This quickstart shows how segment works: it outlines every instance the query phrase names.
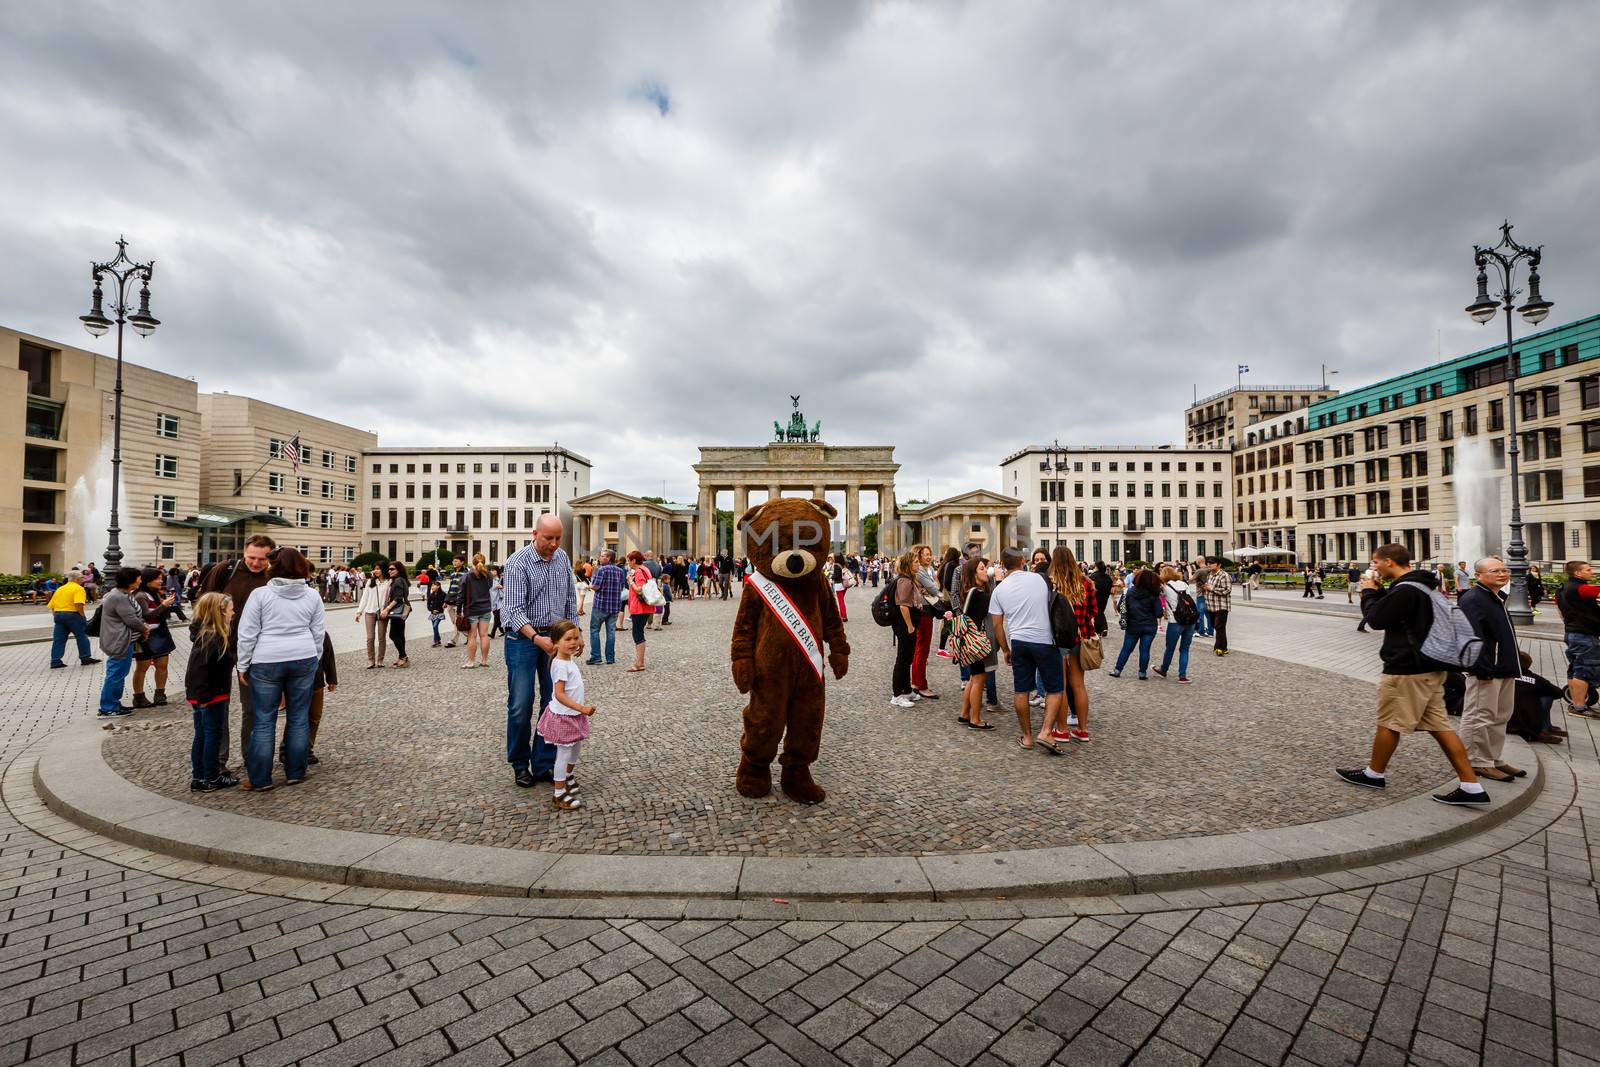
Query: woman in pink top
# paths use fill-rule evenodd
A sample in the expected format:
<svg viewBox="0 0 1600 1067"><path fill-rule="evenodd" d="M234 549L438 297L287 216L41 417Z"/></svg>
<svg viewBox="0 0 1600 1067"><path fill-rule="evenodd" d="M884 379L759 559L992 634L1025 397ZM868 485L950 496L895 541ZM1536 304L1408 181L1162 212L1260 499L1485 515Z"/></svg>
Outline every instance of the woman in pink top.
<svg viewBox="0 0 1600 1067"><path fill-rule="evenodd" d="M645 584L652 579L651 573L644 565L644 556L639 550L630 551L627 557L630 568L628 583L628 604L636 655L635 662L627 671L636 672L645 670L645 630L655 612L655 607L644 600L641 594Z"/></svg>

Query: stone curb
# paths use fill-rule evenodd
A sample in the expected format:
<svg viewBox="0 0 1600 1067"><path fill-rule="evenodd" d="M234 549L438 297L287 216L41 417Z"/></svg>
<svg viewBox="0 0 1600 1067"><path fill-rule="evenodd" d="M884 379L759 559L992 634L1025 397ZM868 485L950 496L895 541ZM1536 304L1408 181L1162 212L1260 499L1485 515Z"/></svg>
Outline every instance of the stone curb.
<svg viewBox="0 0 1600 1067"><path fill-rule="evenodd" d="M1290 878L1394 861L1493 830L1534 803L1547 782L1544 764L1523 742L1512 737L1509 758L1531 769L1523 784L1492 789L1499 799L1487 809L1461 810L1433 803L1426 794L1375 811L1305 825L1214 836L981 853L873 858L812 858L705 856L628 856L534 852L289 824L203 808L160 796L123 779L104 761L100 725L90 720L73 724L44 747L34 771L34 784L47 807L58 815L111 838L182 859L358 887L518 897L647 897L749 899L949 900L979 897L1084 897L1154 893L1271 878ZM1342 788L1329 773L1326 789Z"/></svg>

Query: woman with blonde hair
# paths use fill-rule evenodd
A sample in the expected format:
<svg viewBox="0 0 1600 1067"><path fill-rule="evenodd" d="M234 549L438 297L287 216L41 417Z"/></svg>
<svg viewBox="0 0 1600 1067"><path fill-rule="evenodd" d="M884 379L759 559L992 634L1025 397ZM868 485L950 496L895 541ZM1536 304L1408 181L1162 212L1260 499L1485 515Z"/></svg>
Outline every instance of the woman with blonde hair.
<svg viewBox="0 0 1600 1067"><path fill-rule="evenodd" d="M919 699L938 699L938 695L931 691L926 674L927 662L933 646L933 615L929 610L918 610L915 624L913 657L911 665L911 682L913 690ZM914 579L919 595L918 603L925 609L943 599L934 564L934 552L929 544L915 544L908 552L914 562Z"/></svg>
<svg viewBox="0 0 1600 1067"><path fill-rule="evenodd" d="M1073 552L1065 544L1058 544L1051 553L1047 577L1053 590L1071 604L1076 616L1079 644L1062 650L1068 707L1077 715L1076 727L1059 723L1050 732L1050 739L1088 742L1087 719L1089 701L1083 668L1078 653L1083 641L1096 633L1095 622L1098 606L1096 587L1085 575Z"/></svg>
<svg viewBox="0 0 1600 1067"><path fill-rule="evenodd" d="M1162 604L1165 633L1165 643L1161 665L1153 671L1162 678L1167 678L1175 649L1178 653L1179 666L1177 682L1187 684L1191 682L1188 673L1191 643L1197 629L1198 617L1189 617L1188 611L1184 612L1185 621L1177 617L1181 596L1187 593L1193 600L1193 592L1179 570L1170 566L1163 566L1160 571Z"/></svg>
<svg viewBox="0 0 1600 1067"><path fill-rule="evenodd" d="M895 586L891 627L896 651L892 675L892 705L907 708L915 706L918 696L912 684L912 666L917 640L918 620L921 616L923 600L917 587L918 547L914 546L899 557L896 564Z"/></svg>
<svg viewBox="0 0 1600 1067"><path fill-rule="evenodd" d="M193 710L194 737L191 747L191 792L206 792L237 786L240 780L221 768L221 746L226 735L234 656L228 639L234 612L232 597L220 592L209 592L201 596L194 606L194 618L190 628L191 646L185 673L185 698Z"/></svg>
<svg viewBox="0 0 1600 1067"><path fill-rule="evenodd" d="M494 577L490 574L484 554L480 552L473 555L471 568L465 573L459 587L456 607L459 614L467 617L469 624L466 634L466 659L461 669L470 669L480 666L488 666L490 647L489 631L494 619Z"/></svg>

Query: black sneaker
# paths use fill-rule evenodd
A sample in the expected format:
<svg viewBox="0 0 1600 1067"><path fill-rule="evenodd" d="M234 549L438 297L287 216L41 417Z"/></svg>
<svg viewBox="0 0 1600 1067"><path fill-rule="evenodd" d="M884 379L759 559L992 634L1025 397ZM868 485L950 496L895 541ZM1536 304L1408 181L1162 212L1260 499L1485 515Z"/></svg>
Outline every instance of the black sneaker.
<svg viewBox="0 0 1600 1067"><path fill-rule="evenodd" d="M1488 804L1490 799L1486 791L1481 790L1476 793L1468 793L1458 786L1455 790L1447 794L1432 795L1432 799L1440 803L1450 805L1465 805Z"/></svg>
<svg viewBox="0 0 1600 1067"><path fill-rule="evenodd" d="M530 770L525 768L517 771L515 778L515 783L518 787L525 788L531 788L535 786L536 780Z"/></svg>
<svg viewBox="0 0 1600 1067"><path fill-rule="evenodd" d="M307 758L308 765L316 765L320 763L320 761L316 756L314 752L308 751Z"/></svg>
<svg viewBox="0 0 1600 1067"><path fill-rule="evenodd" d="M1386 778L1375 778L1367 774L1365 768L1355 769L1336 769L1336 774L1343 780L1350 784L1366 788L1381 789L1386 788Z"/></svg>
<svg viewBox="0 0 1600 1067"><path fill-rule="evenodd" d="M80 665L92 665L102 662L99 658L90 657L85 659L80 659Z"/></svg>
<svg viewBox="0 0 1600 1067"><path fill-rule="evenodd" d="M228 772L224 772L211 782L216 789L223 789L237 787L240 783L240 779L236 776Z"/></svg>
<svg viewBox="0 0 1600 1067"><path fill-rule="evenodd" d="M192 792L207 792L214 791L219 787L213 782L196 779L191 779L189 790Z"/></svg>
<svg viewBox="0 0 1600 1067"><path fill-rule="evenodd" d="M66 664L63 662L57 662L49 664L50 669L62 669L66 667Z"/></svg>

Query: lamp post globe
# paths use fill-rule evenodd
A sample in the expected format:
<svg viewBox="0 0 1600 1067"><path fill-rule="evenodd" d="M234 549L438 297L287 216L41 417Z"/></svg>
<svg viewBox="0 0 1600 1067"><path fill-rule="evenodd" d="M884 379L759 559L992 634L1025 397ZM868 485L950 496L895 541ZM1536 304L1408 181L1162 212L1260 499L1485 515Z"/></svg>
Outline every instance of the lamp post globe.
<svg viewBox="0 0 1600 1067"><path fill-rule="evenodd" d="M1542 246L1523 246L1511 237L1512 225L1507 221L1501 226L1502 240L1493 247L1474 246L1474 261L1477 268L1477 297L1465 310L1476 321L1485 325L1503 310L1506 330L1507 434L1506 446L1511 494L1510 535L1505 554L1511 580L1507 589L1506 610L1517 625L1532 624L1533 616L1527 585L1528 551L1524 541L1521 510L1516 382L1520 369L1514 346L1513 311L1519 313L1530 325L1544 321L1554 304L1541 295L1539 269L1542 258ZM1528 269L1528 300L1519 308L1515 301L1522 291L1516 287L1516 270L1525 263ZM1500 287L1498 294L1490 294L1488 270L1493 267Z"/></svg>
<svg viewBox="0 0 1600 1067"><path fill-rule="evenodd" d="M91 264L93 284L91 311L79 318L87 332L94 337L104 336L114 323L117 329L116 370L114 392L111 497L107 547L103 557L108 571L113 573L122 565L123 555L120 540L119 509L123 380L123 325L130 322L141 336L149 336L160 323L149 310L149 283L153 275L153 261L139 264L126 255L127 242L119 237L117 255L112 261ZM113 303L110 309L116 319L109 318L104 307L104 283L108 278L113 284ZM136 283L140 286L138 308L130 304L130 287Z"/></svg>

